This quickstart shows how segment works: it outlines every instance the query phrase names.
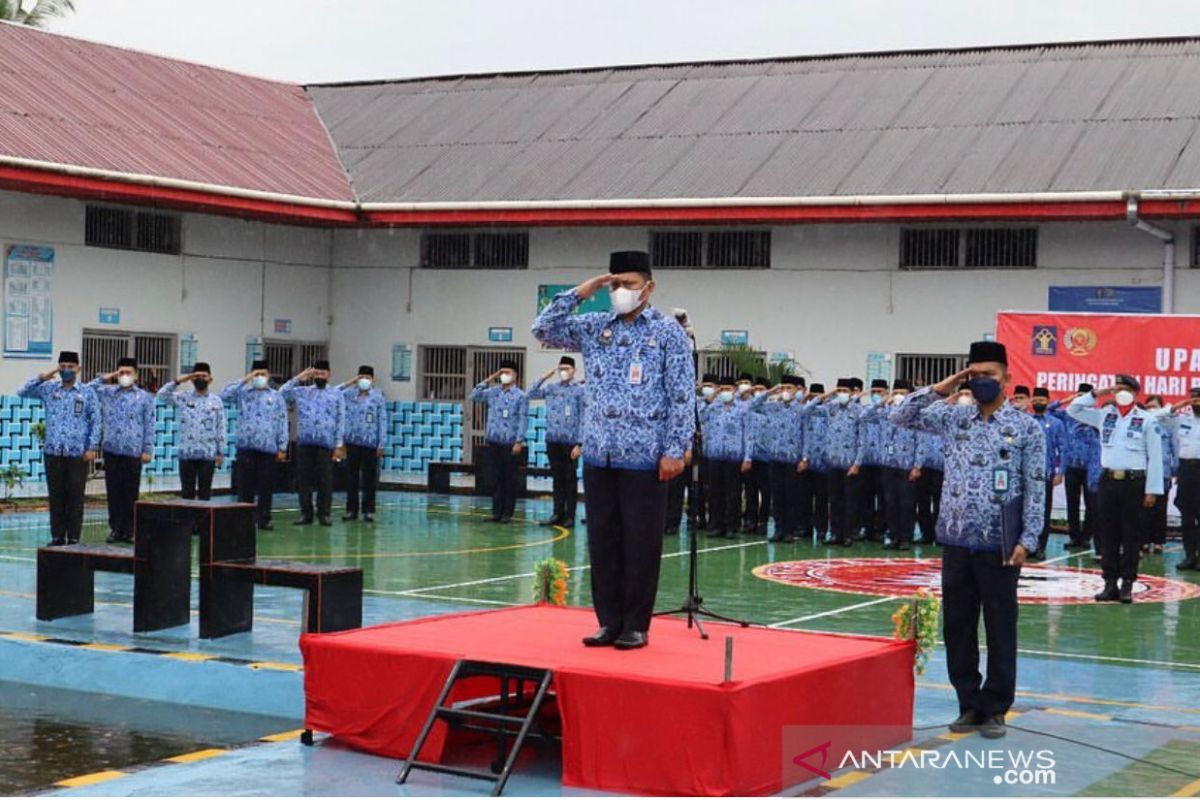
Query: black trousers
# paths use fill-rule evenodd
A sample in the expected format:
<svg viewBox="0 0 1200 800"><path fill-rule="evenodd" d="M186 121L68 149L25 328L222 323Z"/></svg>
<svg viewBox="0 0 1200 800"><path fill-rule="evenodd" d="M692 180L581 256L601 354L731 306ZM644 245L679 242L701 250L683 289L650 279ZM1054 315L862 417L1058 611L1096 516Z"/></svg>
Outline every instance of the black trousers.
<svg viewBox="0 0 1200 800"><path fill-rule="evenodd" d="M235 467L238 480L238 502L251 503L257 502L257 521L259 525L270 523L276 477L276 454L248 450L238 451Z"/></svg>
<svg viewBox="0 0 1200 800"><path fill-rule="evenodd" d="M858 529L861 510L861 476L850 476L845 469L839 469L830 467L827 471L828 493L830 521L830 530L835 541L843 543L852 541Z"/></svg>
<svg viewBox="0 0 1200 800"><path fill-rule="evenodd" d="M585 465L583 473L593 602L600 625L611 632L632 631L645 632L649 630L658 585L668 484L659 480L657 470L625 470Z"/></svg>
<svg viewBox="0 0 1200 800"><path fill-rule="evenodd" d="M943 471L934 469L922 468L921 476L917 483L917 520L922 533L923 541L935 542L937 521L940 514L940 501L944 476Z"/></svg>
<svg viewBox="0 0 1200 800"><path fill-rule="evenodd" d="M1165 545L1167 530L1167 517L1168 487L1164 485L1164 492L1159 498L1154 507L1149 509L1143 508L1142 515L1142 528L1143 534L1142 545Z"/></svg>
<svg viewBox="0 0 1200 800"><path fill-rule="evenodd" d="M379 461L376 448L349 444L346 446L347 482L346 510L348 514L357 514L360 510L366 514L374 514L376 510L376 495L379 476Z"/></svg>
<svg viewBox="0 0 1200 800"><path fill-rule="evenodd" d="M857 534L860 527L864 530L866 537L875 540L881 540L887 527L888 520L883 482L883 467L865 465L860 467L859 484L859 495L861 506L858 523L852 530L852 535Z"/></svg>
<svg viewBox="0 0 1200 800"><path fill-rule="evenodd" d="M211 489L216 464L214 460L191 459L179 459L179 470L181 486L181 498L186 499L194 499L207 500L211 499Z"/></svg>
<svg viewBox="0 0 1200 800"><path fill-rule="evenodd" d="M88 464L80 457L46 455L44 459L49 503L51 538L57 542L74 543L80 541Z"/></svg>
<svg viewBox="0 0 1200 800"><path fill-rule="evenodd" d="M794 538L802 515L801 502L801 477L797 472L796 463L773 463L768 464L769 470L770 494L772 499L773 517L775 523L774 540Z"/></svg>
<svg viewBox="0 0 1200 800"><path fill-rule="evenodd" d="M708 500L709 512L709 528L719 534L737 530L740 518L741 476L740 470L741 462L709 459L710 492Z"/></svg>
<svg viewBox="0 0 1200 800"><path fill-rule="evenodd" d="M744 501L742 517L744 528L752 529L760 525L765 525L770 516L769 471L767 463L754 461L749 472L740 473L740 479Z"/></svg>
<svg viewBox="0 0 1200 800"><path fill-rule="evenodd" d="M1053 478L1046 480L1045 489L1045 501L1043 521L1043 526L1039 535L1038 546L1038 551L1044 553L1047 545L1050 532L1050 524L1054 487Z"/></svg>
<svg viewBox="0 0 1200 800"><path fill-rule="evenodd" d="M552 474L554 509L552 518L564 523L575 520L578 497L577 462L569 457L575 444L555 443L547 443L547 453Z"/></svg>
<svg viewBox="0 0 1200 800"><path fill-rule="evenodd" d="M1064 481L1067 503L1068 528L1070 541L1074 544L1089 544L1096 532L1094 522L1098 513L1099 505L1097 495L1087 490L1087 468L1067 468L1065 472ZM1080 516L1080 502L1082 498L1084 513L1082 523Z"/></svg>
<svg viewBox="0 0 1200 800"><path fill-rule="evenodd" d="M916 504L916 483L909 480L909 470L888 467L882 469L882 480L884 492L884 506L887 516L887 525L894 544L912 544L914 531Z"/></svg>
<svg viewBox="0 0 1200 800"><path fill-rule="evenodd" d="M1136 580L1140 556L1141 535L1140 531L1145 493L1145 479L1116 480L1105 473L1101 478L1099 496L1102 571L1105 581L1120 579L1130 581Z"/></svg>
<svg viewBox="0 0 1200 800"><path fill-rule="evenodd" d="M313 493L317 493L316 512L318 516L324 518L330 516L332 505L332 449L311 445L297 445L295 450L297 463L297 486L303 519L312 519L314 514Z"/></svg>
<svg viewBox="0 0 1200 800"><path fill-rule="evenodd" d="M1013 703L1016 683L1018 606L1017 595L1020 568L1003 566L1001 554L997 552L973 552L965 548L945 545L942 552L942 582L944 625L943 635L946 651L948 674L957 694L961 713L972 710L984 715L1005 714ZM986 682L979 672L978 622L982 609L988 653Z"/></svg>
<svg viewBox="0 0 1200 800"><path fill-rule="evenodd" d="M1200 558L1200 460L1180 460L1177 490L1175 504L1181 514L1181 531L1185 555L1184 560L1194 562ZM1165 505L1165 498L1161 502Z"/></svg>
<svg viewBox="0 0 1200 800"><path fill-rule="evenodd" d="M804 508L808 510L808 524L805 528L805 516L803 512L799 521L799 531L805 536L810 536L815 532L822 537L829 531L830 517L830 509L828 487L828 479L826 473L810 469L801 474L802 482L802 497L801 502Z"/></svg>
<svg viewBox="0 0 1200 800"><path fill-rule="evenodd" d="M491 473L493 478L492 514L496 518L511 518L515 511L515 507L518 478L517 472L521 457L512 453L513 445L488 442L488 449Z"/></svg>
<svg viewBox="0 0 1200 800"><path fill-rule="evenodd" d="M134 512L139 493L142 464L140 456L125 456L105 452L103 456L107 498L109 527L118 538L132 539L134 531Z"/></svg>
<svg viewBox="0 0 1200 800"><path fill-rule="evenodd" d="M690 468L685 468L681 474L669 482L664 527L666 532L677 533L682 523L683 515L684 495L690 481Z"/></svg>

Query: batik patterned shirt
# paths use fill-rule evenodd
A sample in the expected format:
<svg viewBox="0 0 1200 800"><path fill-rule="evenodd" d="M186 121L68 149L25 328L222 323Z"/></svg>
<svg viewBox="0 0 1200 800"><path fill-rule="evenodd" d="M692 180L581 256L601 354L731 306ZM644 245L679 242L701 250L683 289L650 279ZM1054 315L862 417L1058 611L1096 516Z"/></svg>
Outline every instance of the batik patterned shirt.
<svg viewBox="0 0 1200 800"><path fill-rule="evenodd" d="M525 441L528 424L528 395L516 385L506 389L502 386L479 383L469 395L469 401L486 403L488 409L485 434L486 441L493 444L510 445Z"/></svg>
<svg viewBox="0 0 1200 800"><path fill-rule="evenodd" d="M100 403L102 426L102 448L105 453L123 456L132 456L152 455L155 441L155 397L138 386L123 388L116 384L105 383L103 377L98 377L87 385L95 392Z"/></svg>
<svg viewBox="0 0 1200 800"><path fill-rule="evenodd" d="M581 440L585 401L585 393L583 385L574 381L563 383L557 378L538 382L528 395L529 400L545 400L547 413L546 441L551 443L577 445Z"/></svg>
<svg viewBox="0 0 1200 800"><path fill-rule="evenodd" d="M826 419L824 458L827 469L845 470L855 465L862 466L858 459L860 449L860 419L865 407L852 401L843 406L831 400L814 407L812 413L822 416Z"/></svg>
<svg viewBox="0 0 1200 800"><path fill-rule="evenodd" d="M755 417L759 417L758 438L755 445L754 460L797 465L802 458L805 425L808 409L803 401L794 399L788 402L758 398L749 405Z"/></svg>
<svg viewBox="0 0 1200 800"><path fill-rule="evenodd" d="M236 443L239 450L267 453L285 452L288 447L288 424L285 400L272 388L255 389L250 383L238 380L228 384L219 395L224 402L235 404L237 415Z"/></svg>
<svg viewBox="0 0 1200 800"><path fill-rule="evenodd" d="M753 451L752 431L749 422L753 415L749 404L735 402L725 403L715 400L700 409L700 420L704 436L703 445L705 457L713 461L740 462L751 460Z"/></svg>
<svg viewBox="0 0 1200 800"><path fill-rule="evenodd" d="M215 461L218 455L223 455L226 439L226 416L224 403L218 396L208 393L201 395L193 391L176 392L177 384L170 380L157 392L157 397L161 402L172 405L176 410L179 432L177 447L180 460Z"/></svg>
<svg viewBox="0 0 1200 800"><path fill-rule="evenodd" d="M388 425L387 401L382 391L373 386L366 392L362 392L354 385L343 390L345 406L345 442L350 445L378 450L385 447Z"/></svg>
<svg viewBox="0 0 1200 800"><path fill-rule="evenodd" d="M98 451L100 442L101 428L99 405L95 393L88 387L76 383L67 388L59 381L42 381L38 376L26 382L18 391L18 395L23 398L41 400L45 410L45 438L43 449L44 455L79 458L87 451Z"/></svg>
<svg viewBox="0 0 1200 800"><path fill-rule="evenodd" d="M342 393L337 387L326 385L323 389L313 385L300 386L297 379L293 378L282 385L279 392L286 402L296 408L297 428L297 445L312 446L331 450L342 446L344 442L345 424L345 401Z"/></svg>

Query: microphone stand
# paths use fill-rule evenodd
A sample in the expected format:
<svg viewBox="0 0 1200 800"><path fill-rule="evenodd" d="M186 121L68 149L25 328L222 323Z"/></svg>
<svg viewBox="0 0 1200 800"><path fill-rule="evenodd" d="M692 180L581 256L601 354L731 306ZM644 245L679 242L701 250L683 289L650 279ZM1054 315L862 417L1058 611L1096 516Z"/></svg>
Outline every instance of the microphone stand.
<svg viewBox="0 0 1200 800"><path fill-rule="evenodd" d="M689 573L687 594L681 606L668 610L654 612L653 616L686 614L688 629L695 627L704 641L710 637L702 625L700 617L736 624L746 629L751 624L747 621L726 616L708 610L703 604L703 599L698 592L698 532L689 525ZM698 459L703 437L699 419L699 409L693 397L693 406L695 417L695 431L693 449L693 492L700 485ZM694 335L688 332L692 347L694 362L699 369L697 346Z"/></svg>

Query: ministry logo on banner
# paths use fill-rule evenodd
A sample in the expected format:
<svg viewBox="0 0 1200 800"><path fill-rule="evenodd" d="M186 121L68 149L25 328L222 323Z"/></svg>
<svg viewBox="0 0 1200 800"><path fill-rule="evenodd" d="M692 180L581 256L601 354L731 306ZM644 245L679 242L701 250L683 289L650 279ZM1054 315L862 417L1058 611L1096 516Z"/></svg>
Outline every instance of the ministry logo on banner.
<svg viewBox="0 0 1200 800"><path fill-rule="evenodd" d="M1032 333L1032 352L1034 356L1055 356L1057 352L1058 335L1056 326L1050 325L1040 325L1034 327Z"/></svg>

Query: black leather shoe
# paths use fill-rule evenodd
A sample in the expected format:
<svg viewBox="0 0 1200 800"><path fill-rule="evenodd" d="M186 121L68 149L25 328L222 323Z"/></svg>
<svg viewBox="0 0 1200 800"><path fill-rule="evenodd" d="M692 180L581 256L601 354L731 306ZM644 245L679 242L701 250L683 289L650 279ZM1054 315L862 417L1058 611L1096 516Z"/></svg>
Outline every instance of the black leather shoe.
<svg viewBox="0 0 1200 800"><path fill-rule="evenodd" d="M77 545L80 543L79 539L68 539L66 543L67 546L73 545Z"/></svg>
<svg viewBox="0 0 1200 800"><path fill-rule="evenodd" d="M302 517L301 519L295 520L292 524L295 526L309 526L313 524L313 519L309 517Z"/></svg>
<svg viewBox="0 0 1200 800"><path fill-rule="evenodd" d="M270 531L274 529L273 523L269 521L265 522L260 522L258 525L259 530L266 531Z"/></svg>
<svg viewBox="0 0 1200 800"><path fill-rule="evenodd" d="M614 647L619 650L630 650L642 648L648 645L648 637L646 633L635 631L625 631L615 640Z"/></svg>
<svg viewBox="0 0 1200 800"><path fill-rule="evenodd" d="M556 517L553 517L538 524L542 527L549 527L556 526L561 524L560 520Z"/></svg>
<svg viewBox="0 0 1200 800"><path fill-rule="evenodd" d="M582 642L584 646L591 647L612 646L617 640L619 635L610 632L608 628L601 627L594 635L583 638Z"/></svg>
<svg viewBox="0 0 1200 800"><path fill-rule="evenodd" d="M997 714L984 718L979 728L980 735L988 739L996 739L1003 738L1007 732L1004 714Z"/></svg>
<svg viewBox="0 0 1200 800"><path fill-rule="evenodd" d="M65 541L61 539L51 539L44 547L57 547L64 546Z"/></svg>
<svg viewBox="0 0 1200 800"><path fill-rule="evenodd" d="M332 526L332 521L330 517L326 516L319 517L319 523L321 526L328 527Z"/></svg>
<svg viewBox="0 0 1200 800"><path fill-rule="evenodd" d="M1118 589L1116 580L1105 582L1104 590L1094 596L1095 601L1100 602L1114 602L1120 600L1120 592Z"/></svg>
<svg viewBox="0 0 1200 800"><path fill-rule="evenodd" d="M502 517L497 515L492 515L487 520L491 522L498 523L502 521Z"/></svg>
<svg viewBox="0 0 1200 800"><path fill-rule="evenodd" d="M664 536L679 536L679 528L668 528L665 532Z"/></svg>
<svg viewBox="0 0 1200 800"><path fill-rule="evenodd" d="M961 712L959 717L949 724L949 730L954 733L965 733L972 732L979 729L980 725L980 719L978 714L973 710Z"/></svg>
<svg viewBox="0 0 1200 800"><path fill-rule="evenodd" d="M499 522L502 524L506 524L511 523L512 517L507 515L500 518Z"/></svg>
<svg viewBox="0 0 1200 800"><path fill-rule="evenodd" d="M362 518L364 522L374 522L374 515L370 513L364 513Z"/></svg>
<svg viewBox="0 0 1200 800"><path fill-rule="evenodd" d="M565 520L561 523L561 526L572 529L575 527L575 521L573 518Z"/></svg>
<svg viewBox="0 0 1200 800"><path fill-rule="evenodd" d="M899 542L895 547L896 550L902 551L906 551L911 550L911 545L906 542Z"/></svg>
<svg viewBox="0 0 1200 800"><path fill-rule="evenodd" d="M1132 581L1122 581L1119 592L1119 601L1123 604L1131 604L1133 601L1132 595L1133 583Z"/></svg>
<svg viewBox="0 0 1200 800"><path fill-rule="evenodd" d="M358 519L358 513L347 513L340 518L345 522L354 521Z"/></svg>
<svg viewBox="0 0 1200 800"><path fill-rule="evenodd" d="M727 534L727 531L716 529L711 530L707 531L707 538L725 538Z"/></svg>
<svg viewBox="0 0 1200 800"><path fill-rule="evenodd" d="M120 542L120 538L114 531L110 531L110 534L106 538L106 543L110 544L114 544Z"/></svg>

